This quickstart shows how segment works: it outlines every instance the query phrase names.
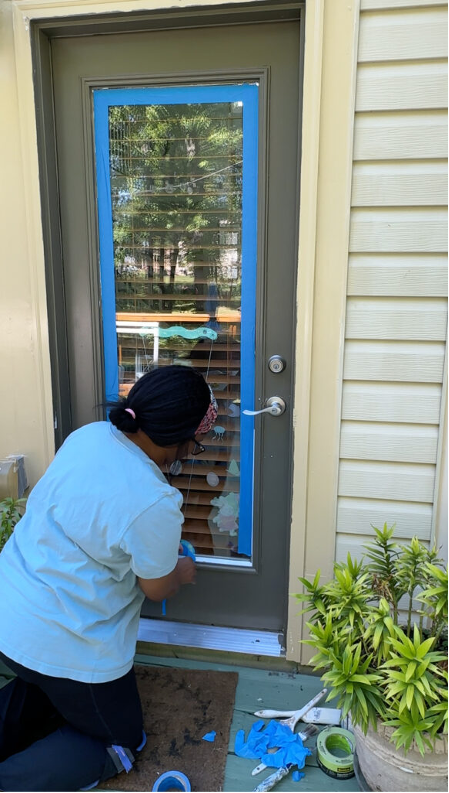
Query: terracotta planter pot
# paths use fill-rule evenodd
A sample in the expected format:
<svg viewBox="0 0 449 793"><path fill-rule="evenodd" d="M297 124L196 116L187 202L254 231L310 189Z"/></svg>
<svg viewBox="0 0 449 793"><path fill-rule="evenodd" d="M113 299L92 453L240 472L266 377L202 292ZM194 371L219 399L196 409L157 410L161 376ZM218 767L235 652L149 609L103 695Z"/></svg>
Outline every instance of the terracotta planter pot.
<svg viewBox="0 0 449 793"><path fill-rule="evenodd" d="M366 736L358 727L353 727L356 740L356 750L361 772L372 791L383 791L390 792L403 791L409 793L424 791L447 792L448 788L448 769L447 736L443 736L435 742L435 751L426 750L426 755L422 756L414 743L406 755L402 749L397 750L390 740L394 728L385 726L378 721L378 729L375 733L370 727Z"/></svg>

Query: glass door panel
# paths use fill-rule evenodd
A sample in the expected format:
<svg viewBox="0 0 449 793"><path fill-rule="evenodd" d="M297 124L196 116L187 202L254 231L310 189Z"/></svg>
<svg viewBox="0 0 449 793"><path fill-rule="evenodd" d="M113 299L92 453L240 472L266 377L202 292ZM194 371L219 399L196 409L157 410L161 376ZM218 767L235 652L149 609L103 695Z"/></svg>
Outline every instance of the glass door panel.
<svg viewBox="0 0 449 793"><path fill-rule="evenodd" d="M135 381L154 366L183 365L199 368L214 391L220 411L216 425L203 442L207 451L168 473L169 481L183 493L185 519L182 536L193 544L200 559L239 566L252 563L254 419L241 416L242 406L254 406L255 334L258 92L257 84L95 90L94 104L106 395L109 400L126 395Z"/></svg>

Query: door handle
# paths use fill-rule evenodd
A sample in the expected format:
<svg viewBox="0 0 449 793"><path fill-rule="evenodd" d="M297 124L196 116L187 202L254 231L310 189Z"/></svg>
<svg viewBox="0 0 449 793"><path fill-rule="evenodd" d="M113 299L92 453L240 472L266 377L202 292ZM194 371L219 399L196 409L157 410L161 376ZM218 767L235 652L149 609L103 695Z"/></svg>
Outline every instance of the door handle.
<svg viewBox="0 0 449 793"><path fill-rule="evenodd" d="M242 410L245 415L253 416L265 413L269 413L271 415L276 417L281 415L285 412L286 408L286 404L284 399L280 397L274 396L266 399L266 407L260 410L255 411L247 410Z"/></svg>

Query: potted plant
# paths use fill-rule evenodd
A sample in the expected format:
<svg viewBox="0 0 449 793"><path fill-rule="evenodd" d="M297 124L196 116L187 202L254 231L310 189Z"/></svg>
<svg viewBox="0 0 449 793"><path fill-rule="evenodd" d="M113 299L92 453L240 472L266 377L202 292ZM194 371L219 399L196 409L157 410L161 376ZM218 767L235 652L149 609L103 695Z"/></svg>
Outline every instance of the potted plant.
<svg viewBox="0 0 449 793"><path fill-rule="evenodd" d="M25 498L16 499L8 497L0 501L0 553L13 531L15 526L23 515L24 511ZM0 687L9 679L14 676L13 674L4 663L0 660Z"/></svg>
<svg viewBox="0 0 449 793"><path fill-rule="evenodd" d="M362 774L371 790L388 791L447 791L447 669L448 573L435 549L429 549L416 538L406 545L400 545L393 541L394 526L389 529L386 523L381 531L374 527L375 541L365 546L366 552L361 561L354 561L348 553L347 563L335 563L333 580L320 585L320 570L312 581L301 578L305 593L294 596L305 606L301 613L309 612L309 639L303 640L317 651L311 662L316 669L325 669L322 679L332 690L328 698L336 697L344 719L349 714L356 738L358 760Z"/></svg>
<svg viewBox="0 0 449 793"><path fill-rule="evenodd" d="M11 497L0 500L0 551L1 551L14 530L14 528L23 515L24 511L25 498L15 499Z"/></svg>

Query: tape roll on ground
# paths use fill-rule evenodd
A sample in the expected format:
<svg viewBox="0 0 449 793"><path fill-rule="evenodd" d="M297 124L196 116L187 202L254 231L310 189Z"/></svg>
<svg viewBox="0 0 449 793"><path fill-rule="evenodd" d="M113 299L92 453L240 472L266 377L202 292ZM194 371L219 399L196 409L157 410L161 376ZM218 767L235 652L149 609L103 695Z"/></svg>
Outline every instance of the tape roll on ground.
<svg viewBox="0 0 449 793"><path fill-rule="evenodd" d="M337 779L347 779L354 776L354 761L355 739L353 734L348 730L337 727L328 727L318 734L317 741L317 760L318 764L323 771L330 776Z"/></svg>
<svg viewBox="0 0 449 793"><path fill-rule="evenodd" d="M191 791L190 781L184 773L177 771L169 771L162 774L156 781L152 790L161 793L168 791Z"/></svg>

